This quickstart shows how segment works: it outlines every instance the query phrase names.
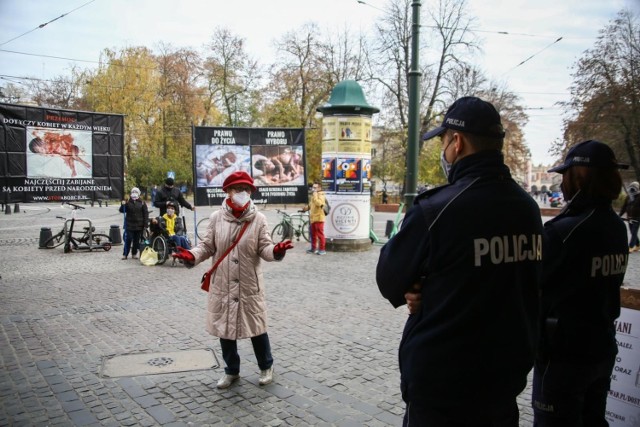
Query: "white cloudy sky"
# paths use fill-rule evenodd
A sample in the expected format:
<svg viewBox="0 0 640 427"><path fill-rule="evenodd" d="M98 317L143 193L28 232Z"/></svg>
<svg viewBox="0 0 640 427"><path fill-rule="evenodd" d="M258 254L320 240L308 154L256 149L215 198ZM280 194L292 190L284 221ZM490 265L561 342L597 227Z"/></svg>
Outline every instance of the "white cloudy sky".
<svg viewBox="0 0 640 427"><path fill-rule="evenodd" d="M0 87L17 80L11 77L33 77L46 79L66 72L73 63L81 67L92 67L103 49L143 45L155 48L161 41L177 47L200 49L210 38L215 27L224 26L245 39L250 53L268 63L273 56L273 40L307 22L316 22L324 29L335 29L347 26L353 31L369 31L373 22L381 16L385 0L366 0L368 5L358 4L357 0L248 0L240 1L218 0L0 0ZM571 82L571 67L584 51L593 46L599 31L625 6L640 13L640 0L468 0L470 16L476 16L476 34L482 39L483 53L476 58L487 75L505 85L520 96L531 119L525 129L525 138L532 152L534 163L550 164L557 160L547 153L551 142L562 137L562 112L554 103L568 99L568 88ZM39 29L34 28L64 14L68 14ZM423 0L423 10L436 0ZM516 66L532 55L536 55L522 66ZM544 49L561 36L561 41ZM421 24L429 25L425 17Z"/></svg>

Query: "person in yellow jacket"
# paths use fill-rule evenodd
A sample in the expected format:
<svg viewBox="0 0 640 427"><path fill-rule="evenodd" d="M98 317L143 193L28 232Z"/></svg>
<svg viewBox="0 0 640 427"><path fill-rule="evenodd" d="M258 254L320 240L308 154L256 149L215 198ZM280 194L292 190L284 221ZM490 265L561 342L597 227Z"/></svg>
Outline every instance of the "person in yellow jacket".
<svg viewBox="0 0 640 427"><path fill-rule="evenodd" d="M326 255L326 241L324 231L325 214L323 208L326 203L326 199L319 182L314 182L312 189L312 195L308 206L304 210L310 210L311 236L311 248L307 250L307 253L314 253L318 255Z"/></svg>

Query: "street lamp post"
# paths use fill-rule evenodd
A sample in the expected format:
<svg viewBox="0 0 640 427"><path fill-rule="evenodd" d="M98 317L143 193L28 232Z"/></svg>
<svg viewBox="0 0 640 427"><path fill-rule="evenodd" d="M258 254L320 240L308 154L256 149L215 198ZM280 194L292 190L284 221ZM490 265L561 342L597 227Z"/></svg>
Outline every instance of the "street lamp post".
<svg viewBox="0 0 640 427"><path fill-rule="evenodd" d="M419 39L420 17L421 0L414 0L412 3L412 26L411 59L410 70L408 74L409 104L408 121L408 138L406 162L407 167L406 178L406 185L404 198L406 207L410 207L416 195L417 187L419 133L419 103L420 81L421 73L419 69Z"/></svg>

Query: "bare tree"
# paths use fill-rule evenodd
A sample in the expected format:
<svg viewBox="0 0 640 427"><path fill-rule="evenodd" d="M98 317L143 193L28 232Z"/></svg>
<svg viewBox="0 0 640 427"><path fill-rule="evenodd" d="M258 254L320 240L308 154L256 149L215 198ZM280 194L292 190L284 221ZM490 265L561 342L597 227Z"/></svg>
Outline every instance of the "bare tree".
<svg viewBox="0 0 640 427"><path fill-rule="evenodd" d="M66 76L61 75L48 80L35 79L31 81L29 91L34 102L41 106L69 109L85 109L86 107L82 98L82 89L89 74L87 71L74 66L70 70L70 75Z"/></svg>
<svg viewBox="0 0 640 427"><path fill-rule="evenodd" d="M435 62L428 67L432 70L431 79L423 79L423 83L428 89L428 101L422 116L421 130L424 132L433 126L433 118L441 112L435 111L437 102L445 101L443 94L456 92L457 81L452 78L460 69L471 70L463 59L464 54L470 54L480 48L470 27L474 24L475 20L467 14L468 6L466 0L439 0L437 9L428 11L432 25L426 26L433 29L432 49L438 52Z"/></svg>
<svg viewBox="0 0 640 427"><path fill-rule="evenodd" d="M219 28L214 31L211 41L207 46L209 54L204 63L204 74L206 81L205 111L209 115L214 107L224 113L224 125L252 125L256 118L251 113L251 107L259 79L259 69L258 62L250 57L245 49L243 38L233 35L229 29Z"/></svg>

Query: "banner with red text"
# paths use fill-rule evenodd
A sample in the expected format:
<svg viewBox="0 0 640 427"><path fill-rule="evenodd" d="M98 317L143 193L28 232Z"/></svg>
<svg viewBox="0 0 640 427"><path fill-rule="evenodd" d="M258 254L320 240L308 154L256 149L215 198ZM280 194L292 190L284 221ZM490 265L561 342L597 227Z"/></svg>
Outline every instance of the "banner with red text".
<svg viewBox="0 0 640 427"><path fill-rule="evenodd" d="M122 115L104 114L0 103L0 199L3 203L95 200L104 199L122 199L124 192L124 120Z"/></svg>

